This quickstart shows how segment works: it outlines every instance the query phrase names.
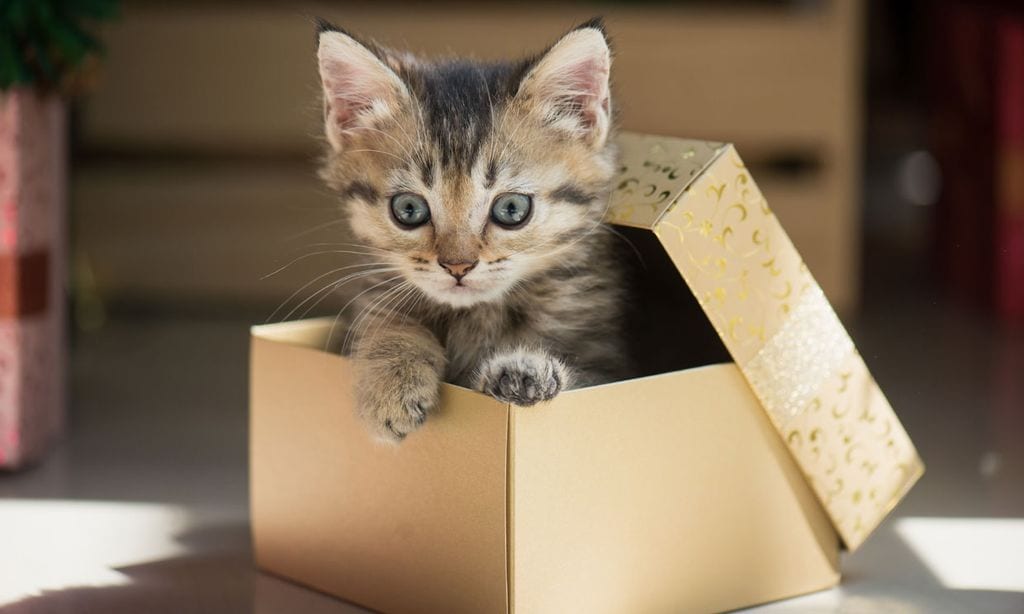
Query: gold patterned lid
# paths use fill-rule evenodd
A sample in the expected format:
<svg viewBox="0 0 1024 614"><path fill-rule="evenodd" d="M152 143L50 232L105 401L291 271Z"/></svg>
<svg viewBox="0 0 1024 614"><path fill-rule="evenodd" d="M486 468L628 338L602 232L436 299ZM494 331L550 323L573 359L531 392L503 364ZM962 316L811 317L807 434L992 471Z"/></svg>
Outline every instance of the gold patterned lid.
<svg viewBox="0 0 1024 614"><path fill-rule="evenodd" d="M910 439L855 348L854 344L731 145L626 133L619 136L621 173L610 203L608 222L652 230L698 301L807 478L848 549L855 550L895 506L924 471L923 465Z"/></svg>

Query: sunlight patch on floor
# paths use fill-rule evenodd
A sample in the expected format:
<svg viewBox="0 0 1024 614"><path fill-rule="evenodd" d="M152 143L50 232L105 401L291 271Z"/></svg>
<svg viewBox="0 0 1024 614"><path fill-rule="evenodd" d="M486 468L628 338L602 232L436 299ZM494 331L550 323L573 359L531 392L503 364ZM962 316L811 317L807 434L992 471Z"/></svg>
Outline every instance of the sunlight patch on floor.
<svg viewBox="0 0 1024 614"><path fill-rule="evenodd" d="M187 550L174 539L188 528L190 515L181 507L169 505L117 502L17 499L0 501L0 528L3 532L3 555L0 559L0 606L49 591L70 587L121 585L129 581L117 568L179 555Z"/></svg>
<svg viewBox="0 0 1024 614"><path fill-rule="evenodd" d="M976 518L941 518L909 517L896 521L896 531L938 580L949 589L990 590L1024 592L1024 519Z"/></svg>

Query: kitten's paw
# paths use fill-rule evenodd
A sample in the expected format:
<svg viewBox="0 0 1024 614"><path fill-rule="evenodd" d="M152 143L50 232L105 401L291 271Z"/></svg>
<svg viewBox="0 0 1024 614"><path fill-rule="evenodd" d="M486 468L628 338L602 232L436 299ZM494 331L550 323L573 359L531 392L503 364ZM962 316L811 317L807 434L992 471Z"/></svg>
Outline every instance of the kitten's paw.
<svg viewBox="0 0 1024 614"><path fill-rule="evenodd" d="M558 359L542 351L520 349L496 354L485 360L477 373L476 388L501 401L509 402L522 406L528 406L552 398L569 385L569 372L566 366Z"/></svg>
<svg viewBox="0 0 1024 614"><path fill-rule="evenodd" d="M424 363L420 365L407 364L403 373L385 368L370 367L363 371L356 389L357 411L369 424L374 433L384 441L397 443L421 426L438 404L441 379L434 366Z"/></svg>

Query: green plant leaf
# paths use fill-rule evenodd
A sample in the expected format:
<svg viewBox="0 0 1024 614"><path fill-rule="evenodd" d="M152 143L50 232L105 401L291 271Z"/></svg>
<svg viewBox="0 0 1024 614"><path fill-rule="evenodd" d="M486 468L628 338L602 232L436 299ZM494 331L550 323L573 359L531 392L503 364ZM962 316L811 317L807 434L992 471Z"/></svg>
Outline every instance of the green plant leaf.
<svg viewBox="0 0 1024 614"><path fill-rule="evenodd" d="M45 87L63 82L66 75L77 68L88 55L102 50L102 45L90 30L99 22L116 18L119 14L119 0L0 0L0 90L22 83L35 83Z"/></svg>
<svg viewBox="0 0 1024 614"><path fill-rule="evenodd" d="M13 38L6 31L0 31L0 89L8 89L18 82L17 50Z"/></svg>

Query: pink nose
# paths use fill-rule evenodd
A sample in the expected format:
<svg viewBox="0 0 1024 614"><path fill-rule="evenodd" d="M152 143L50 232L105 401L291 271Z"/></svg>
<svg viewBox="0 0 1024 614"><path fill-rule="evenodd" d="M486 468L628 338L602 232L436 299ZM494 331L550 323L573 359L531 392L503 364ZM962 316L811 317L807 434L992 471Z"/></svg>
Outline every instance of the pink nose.
<svg viewBox="0 0 1024 614"><path fill-rule="evenodd" d="M466 261L461 261L455 262L440 260L439 258L438 262L440 265L444 269L457 280L461 280L465 276L478 264L478 260L470 262Z"/></svg>

